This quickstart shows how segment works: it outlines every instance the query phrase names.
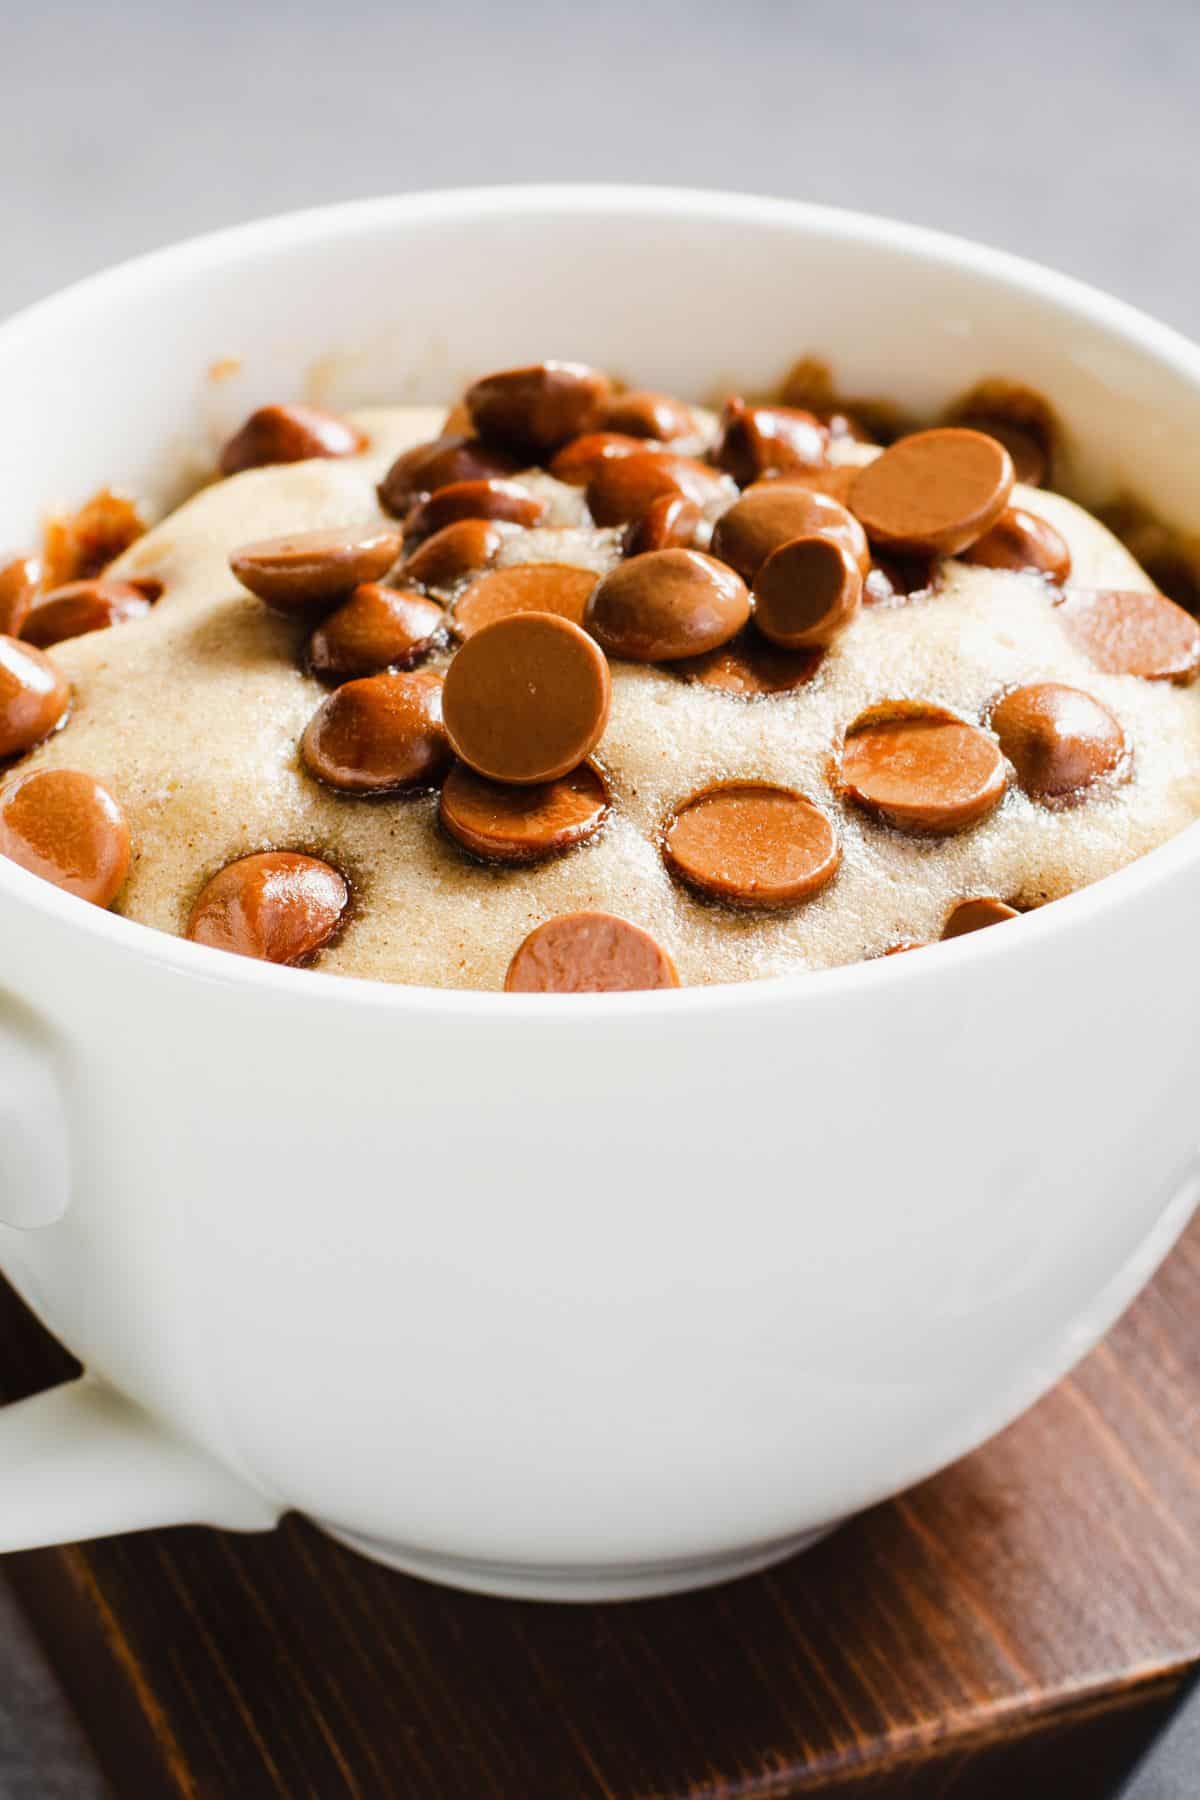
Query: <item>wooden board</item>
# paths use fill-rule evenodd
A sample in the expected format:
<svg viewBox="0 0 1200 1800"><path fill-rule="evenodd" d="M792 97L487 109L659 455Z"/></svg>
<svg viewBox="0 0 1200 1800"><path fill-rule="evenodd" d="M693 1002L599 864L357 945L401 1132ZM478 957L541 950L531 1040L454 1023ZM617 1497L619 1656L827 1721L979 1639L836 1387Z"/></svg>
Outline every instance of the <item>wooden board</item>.
<svg viewBox="0 0 1200 1800"><path fill-rule="evenodd" d="M910 1800L1101 1800L1144 1741L1200 1647L1200 1220L1149 1291L1073 1377L998 1440L934 1480L854 1521L826 1543L768 1575L699 1595L622 1607L542 1608L455 1594L372 1567L293 1518L274 1536L244 1538L184 1529L11 1558L4 1564L119 1795L241 1800L277 1795L455 1800L590 1800L775 1800L812 1793ZM8 1294L0 1305L0 1388L12 1398L68 1371L69 1362Z"/></svg>

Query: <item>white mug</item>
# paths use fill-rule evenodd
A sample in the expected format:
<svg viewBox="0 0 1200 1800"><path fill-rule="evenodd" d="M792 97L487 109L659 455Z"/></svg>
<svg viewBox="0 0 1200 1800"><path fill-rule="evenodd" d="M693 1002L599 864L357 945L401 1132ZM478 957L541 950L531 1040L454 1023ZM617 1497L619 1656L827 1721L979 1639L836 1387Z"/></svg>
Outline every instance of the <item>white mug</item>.
<svg viewBox="0 0 1200 1800"><path fill-rule="evenodd" d="M160 935L81 903L0 860L0 1267L87 1367L84 1379L0 1412L0 1550L187 1520L255 1531L293 1507L378 1560L464 1587L531 1598L613 1598L686 1589L765 1565L979 1444L1056 1381L1114 1321L1184 1226L1197 1198L1200 833L1195 826L1119 875L1015 923L913 956L751 984L638 995L545 997L403 989L266 966ZM1016 260L904 226L783 202L651 189L537 188L416 196L302 214L198 240L91 280L0 327L0 412L16 445L0 495L0 541L27 542L43 505L109 483L168 495L185 442L231 426L252 404L311 392L333 404L446 400L484 368L562 354L699 398L718 381L766 388L804 351L826 356L845 385L927 411L991 373L1044 391L1066 424L1081 492L1103 496L1132 474L1166 517L1184 521L1200 463L1200 352L1106 297ZM232 355L240 372L213 384L208 366Z"/></svg>

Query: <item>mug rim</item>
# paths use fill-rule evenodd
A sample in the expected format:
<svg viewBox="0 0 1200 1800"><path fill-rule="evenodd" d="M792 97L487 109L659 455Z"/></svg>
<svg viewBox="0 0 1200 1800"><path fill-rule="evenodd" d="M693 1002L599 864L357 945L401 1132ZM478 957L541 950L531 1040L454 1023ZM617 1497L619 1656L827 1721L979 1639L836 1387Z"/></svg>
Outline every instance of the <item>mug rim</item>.
<svg viewBox="0 0 1200 1800"><path fill-rule="evenodd" d="M69 326L73 315L160 274L192 275L252 252L266 260L295 242L359 233L373 218L387 225L483 216L623 212L630 217L681 216L716 222L765 224L793 234L817 234L887 248L929 264L977 273L1001 288L1036 295L1134 344L1200 388L1200 345L1123 300L1035 261L952 234L852 209L731 191L650 184L534 183L467 187L378 196L279 213L186 238L88 275L0 320L0 352L16 354L27 331ZM878 957L825 969L802 969L766 978L669 990L587 995L538 995L412 985L371 979L280 966L216 950L87 904L0 857L0 897L98 939L123 956L135 956L232 989L253 985L296 998L303 994L348 1004L463 1013L540 1014L569 1002L571 1017L611 1011L657 1018L783 1000L792 1006L804 996L832 1000L868 981L881 991L893 982L919 980L926 959ZM1138 892L1169 880L1177 867L1195 859L1200 832L1200 819L1122 868L1017 920L1018 932L975 932L943 944L931 967L950 970L993 955L1015 956L1019 942L1032 951L1039 933L1075 929L1111 907L1134 903Z"/></svg>

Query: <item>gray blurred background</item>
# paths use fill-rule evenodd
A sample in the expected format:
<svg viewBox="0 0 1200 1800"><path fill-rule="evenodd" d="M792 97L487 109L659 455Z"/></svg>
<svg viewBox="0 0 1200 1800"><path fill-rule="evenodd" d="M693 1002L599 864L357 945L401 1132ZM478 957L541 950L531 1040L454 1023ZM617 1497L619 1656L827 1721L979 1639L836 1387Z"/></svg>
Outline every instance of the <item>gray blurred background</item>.
<svg viewBox="0 0 1200 1800"><path fill-rule="evenodd" d="M347 0L322 8L296 0L122 0L0 0L0 316L108 263L196 232L287 208L409 188L544 179L634 180L735 188L844 204L954 230L1046 261L1106 287L1188 331L1200 331L1200 0L691 0L609 0L608 5L532 0L447 0L415 8L397 0ZM0 1586L0 1800L87 1800L101 1791Z"/></svg>

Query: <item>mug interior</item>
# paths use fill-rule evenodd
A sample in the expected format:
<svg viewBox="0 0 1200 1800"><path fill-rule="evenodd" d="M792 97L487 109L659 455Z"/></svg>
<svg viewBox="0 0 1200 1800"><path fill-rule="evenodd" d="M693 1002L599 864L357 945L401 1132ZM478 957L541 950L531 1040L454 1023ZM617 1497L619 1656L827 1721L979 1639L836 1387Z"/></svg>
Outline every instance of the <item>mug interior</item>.
<svg viewBox="0 0 1200 1800"><path fill-rule="evenodd" d="M302 396L334 406L446 402L483 369L552 355L593 361L620 376L704 399L717 390L770 390L800 356L821 357L841 390L884 398L928 415L986 376L1004 376L1043 393L1062 423L1072 493L1092 504L1132 490L1168 522L1186 528L1200 468L1200 351L1176 334L1104 295L1017 259L923 230L819 207L685 190L555 187L481 190L377 200L288 216L198 239L95 277L0 326L0 412L18 427L0 498L0 545L30 542L48 506L76 504L102 484L128 488L166 506L179 496L218 443L254 404ZM29 877L0 865L0 888L29 894ZM947 953L983 954L993 933L947 945ZM71 904L74 923L129 927ZM1098 886L1129 883L1130 870ZM267 973L243 964L240 979ZM215 953L173 945L211 961Z"/></svg>

